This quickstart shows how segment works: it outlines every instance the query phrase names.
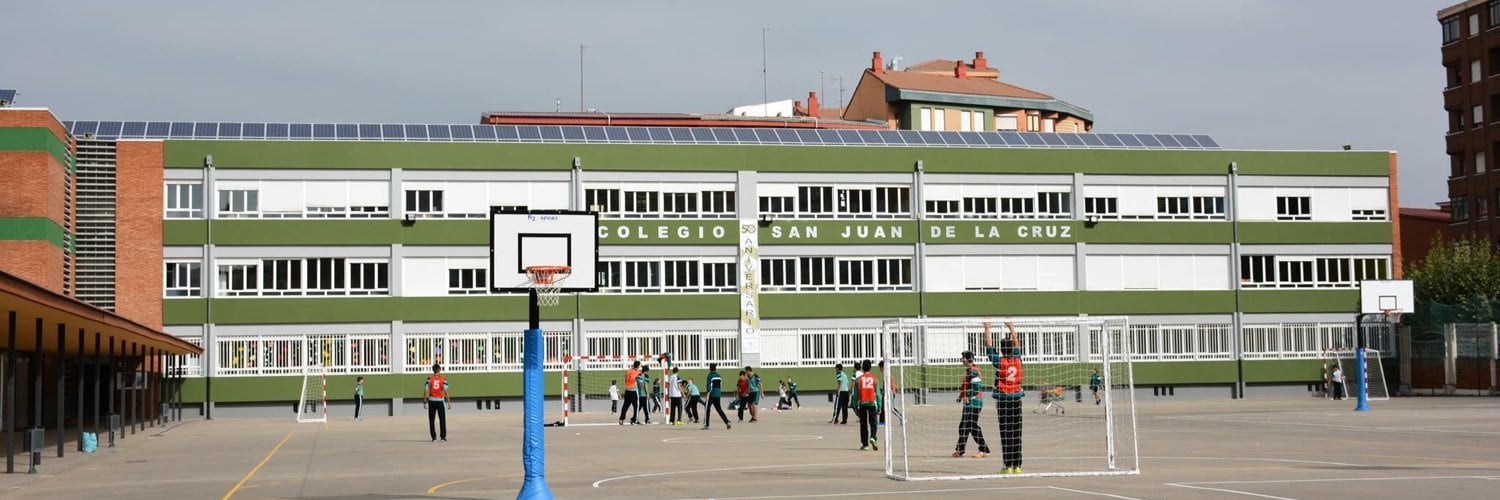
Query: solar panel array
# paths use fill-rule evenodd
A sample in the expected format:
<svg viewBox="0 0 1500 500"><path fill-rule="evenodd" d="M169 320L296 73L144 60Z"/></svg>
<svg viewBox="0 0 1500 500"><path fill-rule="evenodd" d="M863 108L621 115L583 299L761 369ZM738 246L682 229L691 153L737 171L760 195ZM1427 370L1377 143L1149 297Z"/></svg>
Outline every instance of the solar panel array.
<svg viewBox="0 0 1500 500"><path fill-rule="evenodd" d="M1127 149L1218 149L1219 145L1207 135L1157 134L991 132L765 128L490 125L246 123L227 122L70 121L63 123L75 137L101 140L134 139L321 141L374 141L629 144L869 146L899 146L986 148Z"/></svg>
<svg viewBox="0 0 1500 500"><path fill-rule="evenodd" d="M14 104L17 91L13 89L0 89L0 100L10 104Z"/></svg>

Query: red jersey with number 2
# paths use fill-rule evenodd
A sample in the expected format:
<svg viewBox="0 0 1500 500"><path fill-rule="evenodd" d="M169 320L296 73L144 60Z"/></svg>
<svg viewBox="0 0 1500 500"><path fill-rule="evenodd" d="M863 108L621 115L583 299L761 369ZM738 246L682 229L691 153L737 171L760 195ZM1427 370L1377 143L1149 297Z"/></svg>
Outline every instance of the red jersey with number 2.
<svg viewBox="0 0 1500 500"><path fill-rule="evenodd" d="M1001 359L997 375L996 387L1002 393L1017 393L1021 392L1021 384L1023 376L1023 370L1021 360L1015 357L1006 357Z"/></svg>

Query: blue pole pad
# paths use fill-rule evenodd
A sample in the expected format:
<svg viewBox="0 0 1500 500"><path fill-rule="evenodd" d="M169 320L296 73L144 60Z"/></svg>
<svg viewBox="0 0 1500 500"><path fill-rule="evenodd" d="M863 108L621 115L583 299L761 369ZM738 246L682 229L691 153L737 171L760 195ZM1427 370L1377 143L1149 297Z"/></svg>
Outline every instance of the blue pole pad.
<svg viewBox="0 0 1500 500"><path fill-rule="evenodd" d="M543 337L541 329L528 329L524 331L523 344L523 405L524 409L522 457L525 473L523 486L517 497L518 500L550 500L554 498L545 478L545 453L543 411L544 401L543 344Z"/></svg>

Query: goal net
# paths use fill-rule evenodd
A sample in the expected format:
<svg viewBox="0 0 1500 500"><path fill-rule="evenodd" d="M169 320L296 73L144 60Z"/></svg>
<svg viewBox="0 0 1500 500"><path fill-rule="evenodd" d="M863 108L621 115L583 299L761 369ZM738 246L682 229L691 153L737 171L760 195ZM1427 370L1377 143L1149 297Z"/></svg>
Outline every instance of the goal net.
<svg viewBox="0 0 1500 500"><path fill-rule="evenodd" d="M297 408L297 422L326 422L327 415L326 369L320 366L312 366L304 369L304 374L301 393Z"/></svg>
<svg viewBox="0 0 1500 500"><path fill-rule="evenodd" d="M1345 381L1344 385L1345 397L1357 399L1358 383L1359 379L1356 373L1357 359L1355 351L1351 350L1333 352L1325 361L1325 380L1331 380L1334 366L1341 368ZM1389 396L1383 367L1381 351L1366 348L1366 379L1368 384L1367 399L1372 400L1388 400ZM1333 390L1331 386L1325 392L1325 397L1333 398Z"/></svg>
<svg viewBox="0 0 1500 500"><path fill-rule="evenodd" d="M659 356L648 355L628 356L572 356L565 364L563 399L565 425L615 423L627 397L625 376L626 370L639 360L644 369L650 370L651 382L658 383L664 378L663 365L659 361ZM646 396L639 420L645 422L650 403L650 387L645 392ZM611 402L610 387L613 383L619 395L617 403ZM653 422L663 418L659 412L650 416ZM663 412L668 402L664 391L662 397Z"/></svg>
<svg viewBox="0 0 1500 500"><path fill-rule="evenodd" d="M1001 406L1016 408L1013 397L1002 403L996 383L997 371L986 351L991 346L1000 355L1003 340L1011 337L1004 319L974 318L893 319L883 322L881 348L890 367L884 374L887 424L883 435L887 477L903 480L980 479L1009 475L1046 476L1139 474L1139 466L1128 321L1122 317L1012 318L1020 355L1019 435L1001 435ZM971 351L980 377L975 399L961 397L966 372L960 353ZM960 430L966 406L973 406L978 402L977 430L960 448ZM989 456L981 458L974 434L982 434Z"/></svg>

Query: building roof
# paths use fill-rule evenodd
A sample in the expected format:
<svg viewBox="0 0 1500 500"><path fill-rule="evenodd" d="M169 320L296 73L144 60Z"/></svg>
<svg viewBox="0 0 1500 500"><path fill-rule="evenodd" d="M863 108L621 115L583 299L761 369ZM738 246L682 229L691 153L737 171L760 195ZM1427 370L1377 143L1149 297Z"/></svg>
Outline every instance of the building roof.
<svg viewBox="0 0 1500 500"><path fill-rule="evenodd" d="M901 89L958 94L1045 100L1053 100L1052 96L996 80L981 77L977 78L957 78L950 75L940 75L909 71L889 71L881 73L872 73L875 77L889 86ZM949 61L951 69L953 62Z"/></svg>
<svg viewBox="0 0 1500 500"><path fill-rule="evenodd" d="M998 79L999 73L999 68L992 66L988 66L984 69L976 69L972 61L953 60L943 59L932 59L898 70L903 71L952 74L957 64L961 63L966 67L969 72L970 76L988 77L992 76Z"/></svg>
<svg viewBox="0 0 1500 500"><path fill-rule="evenodd" d="M720 114L673 113L540 112L487 112L482 115L481 124L494 125L581 125L616 126L718 127L830 128L839 129L887 129L887 125L880 123L841 120L838 115L829 117L820 110L820 118L789 116L773 117Z"/></svg>
<svg viewBox="0 0 1500 500"><path fill-rule="evenodd" d="M55 353L57 346L55 328L64 324L69 337L81 329L89 336L97 333L109 338L127 340L146 347L153 347L172 354L202 354L202 349L182 339L62 294L57 293L5 272L0 272L0 310L15 311L22 325L30 325L39 318L46 325L42 346L36 346L34 328L19 328L15 346L6 345L8 338L0 338L0 346L27 351L43 350ZM70 345L69 352L96 355L91 343L85 342L84 346Z"/></svg>
<svg viewBox="0 0 1500 500"><path fill-rule="evenodd" d="M1399 216L1404 217L1410 217L1445 222L1451 221L1451 214L1446 210L1424 208L1404 207L1399 207Z"/></svg>

